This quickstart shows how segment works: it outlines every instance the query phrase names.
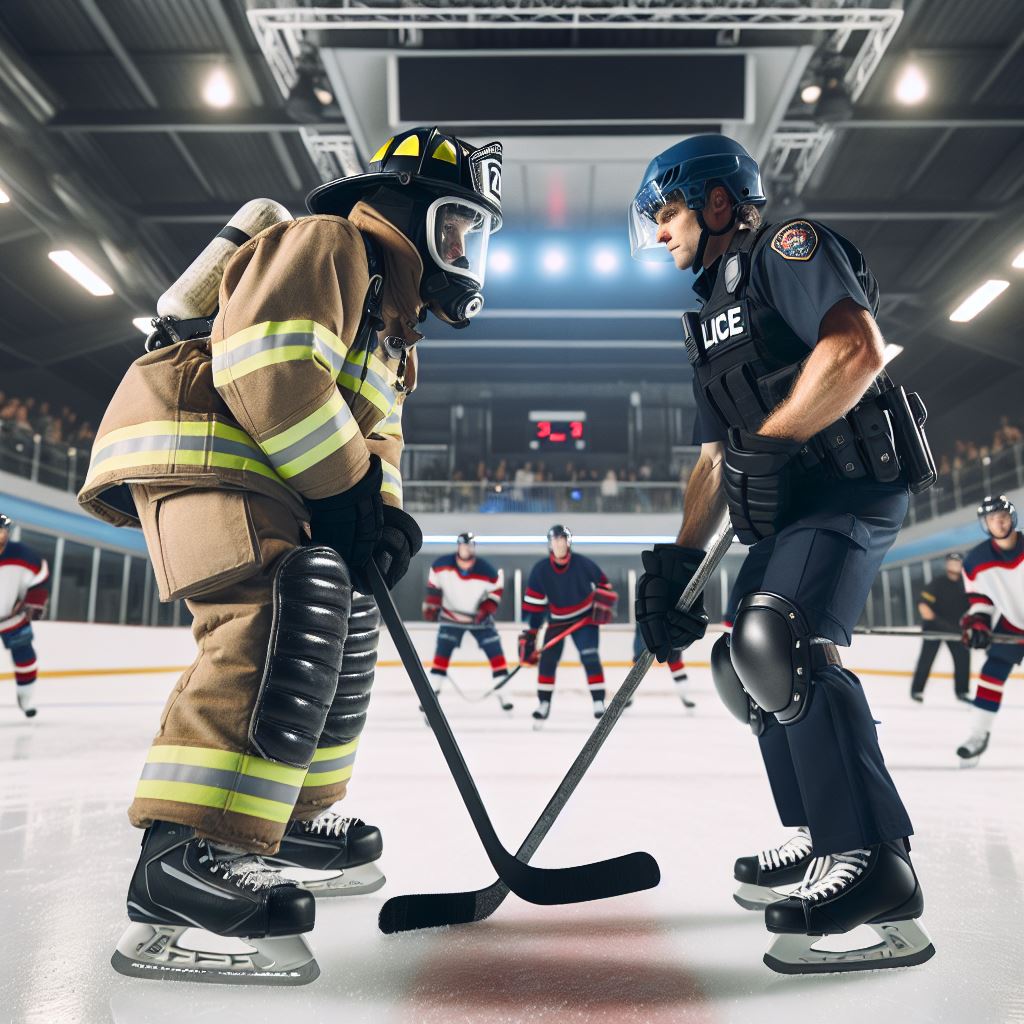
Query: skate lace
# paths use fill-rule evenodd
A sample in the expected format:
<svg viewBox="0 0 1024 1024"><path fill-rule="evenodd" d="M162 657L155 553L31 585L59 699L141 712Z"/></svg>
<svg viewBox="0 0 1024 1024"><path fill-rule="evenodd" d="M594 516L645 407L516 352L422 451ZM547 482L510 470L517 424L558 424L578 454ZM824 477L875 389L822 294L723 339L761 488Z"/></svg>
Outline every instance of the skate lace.
<svg viewBox="0 0 1024 1024"><path fill-rule="evenodd" d="M834 896L845 889L861 875L867 866L871 853L870 849L859 849L843 853L814 858L808 867L801 885L791 895L812 902Z"/></svg>
<svg viewBox="0 0 1024 1024"><path fill-rule="evenodd" d="M301 823L305 832L329 835L333 835L340 838L346 835L352 825L359 819L344 817L332 811L325 811L314 819Z"/></svg>
<svg viewBox="0 0 1024 1024"><path fill-rule="evenodd" d="M780 846L771 848L761 851L758 855L759 866L762 870L775 869L793 864L808 855L812 848L812 841L808 832L802 830Z"/></svg>
<svg viewBox="0 0 1024 1024"><path fill-rule="evenodd" d="M294 884L281 877L278 870L267 865L259 856L247 854L239 855L229 855L217 850L211 844L203 842L203 852L199 858L199 863L209 865L210 873L221 873L225 881L231 881L241 888L251 888L254 892L284 884Z"/></svg>

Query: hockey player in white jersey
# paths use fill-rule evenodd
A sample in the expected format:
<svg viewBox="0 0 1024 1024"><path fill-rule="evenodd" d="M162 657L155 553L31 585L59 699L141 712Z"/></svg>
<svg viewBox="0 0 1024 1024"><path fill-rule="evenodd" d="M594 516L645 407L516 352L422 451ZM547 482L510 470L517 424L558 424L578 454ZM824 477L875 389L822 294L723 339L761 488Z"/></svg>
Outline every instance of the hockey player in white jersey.
<svg viewBox="0 0 1024 1024"><path fill-rule="evenodd" d="M0 512L0 640L10 653L14 663L17 699L19 707L27 718L35 717L34 691L38 668L38 663L33 644L32 621L41 617L45 612L48 596L49 569L46 560L26 545L9 540L13 520Z"/></svg>
<svg viewBox="0 0 1024 1024"><path fill-rule="evenodd" d="M1016 638L1024 638L1024 538L1017 528L1018 520L1016 508L1006 496L986 496L977 509L978 520L988 538L972 549L964 559L963 572L969 607L961 623L964 643L971 648L984 650L988 653L981 670L973 705L971 733L956 751L962 767L975 767L988 745L991 731L1002 702L1005 683L1012 670L1024 657L1024 643L999 643L999 634L1010 634Z"/></svg>
<svg viewBox="0 0 1024 1024"><path fill-rule="evenodd" d="M427 621L440 623L431 673L431 680L437 693L447 678L451 656L468 630L488 658L492 671L493 685L500 683L509 673L501 642L493 617L501 601L504 583L503 571L476 556L475 535L469 531L458 535L455 553L443 556L434 562L430 570L423 605L423 617ZM498 690L495 694L502 709L509 712L513 707L503 690Z"/></svg>

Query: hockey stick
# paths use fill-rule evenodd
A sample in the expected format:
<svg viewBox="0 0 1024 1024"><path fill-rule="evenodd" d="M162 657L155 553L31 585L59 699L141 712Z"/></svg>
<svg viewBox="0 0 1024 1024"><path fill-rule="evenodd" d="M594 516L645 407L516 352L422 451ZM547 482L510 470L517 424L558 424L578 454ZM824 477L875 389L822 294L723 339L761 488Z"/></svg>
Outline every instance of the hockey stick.
<svg viewBox="0 0 1024 1024"><path fill-rule="evenodd" d="M386 934L419 929L480 921L492 915L506 898L510 887L500 878L485 889L460 893L400 895L387 900L380 911L378 922L380 930ZM653 662L653 655L645 650L638 658L601 719L516 854L525 863L531 859L578 785ZM733 527L726 513L719 524L706 555L676 605L681 610L690 609L732 543Z"/></svg>
<svg viewBox="0 0 1024 1024"><path fill-rule="evenodd" d="M503 885L528 902L543 905L567 904L611 897L654 887L661 880L657 861L649 854L637 852L606 860L569 868L549 869L534 868L513 856L501 844L472 777L407 630L376 564L372 560L363 568L376 602L421 704L489 859Z"/></svg>
<svg viewBox="0 0 1024 1024"><path fill-rule="evenodd" d="M855 636L877 636L904 637L925 640L948 641L962 641L962 633L915 631L910 629L890 628L858 628L853 631ZM992 645L1000 644L1017 645L1024 644L1024 635L1000 633L992 631Z"/></svg>

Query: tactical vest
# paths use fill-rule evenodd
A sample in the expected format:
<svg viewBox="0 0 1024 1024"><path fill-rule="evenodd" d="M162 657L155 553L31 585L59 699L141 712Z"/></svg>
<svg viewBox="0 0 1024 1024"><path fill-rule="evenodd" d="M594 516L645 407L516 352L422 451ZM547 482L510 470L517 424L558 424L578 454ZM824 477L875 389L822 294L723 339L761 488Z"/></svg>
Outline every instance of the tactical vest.
<svg viewBox="0 0 1024 1024"><path fill-rule="evenodd" d="M713 290L699 313L686 313L683 318L687 353L699 388L724 433L734 426L755 433L771 412L787 397L809 353L806 345L773 307L752 297L749 288L751 269L762 248L772 239L778 225L764 225L757 230L738 232L721 262ZM855 408L809 440L799 454L798 462L807 475L838 479L870 478L885 482L896 481L900 472L892 430L879 396L894 387L883 370ZM878 286L858 250L839 235L835 236L848 255L875 314L878 302Z"/></svg>

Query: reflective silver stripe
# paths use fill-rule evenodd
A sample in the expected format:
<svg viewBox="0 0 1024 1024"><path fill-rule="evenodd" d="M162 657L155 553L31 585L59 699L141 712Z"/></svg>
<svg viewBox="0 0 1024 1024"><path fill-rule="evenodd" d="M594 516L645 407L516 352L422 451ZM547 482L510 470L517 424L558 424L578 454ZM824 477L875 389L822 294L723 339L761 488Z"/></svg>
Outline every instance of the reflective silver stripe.
<svg viewBox="0 0 1024 1024"><path fill-rule="evenodd" d="M355 751L350 754L346 755L334 759L315 762L311 764L308 770L306 784L309 785L309 776L336 771L353 764L356 756Z"/></svg>
<svg viewBox="0 0 1024 1024"><path fill-rule="evenodd" d="M154 780L204 785L288 804L294 804L298 798L299 787L254 777L227 770L180 764L162 763L147 763L141 774L142 780Z"/></svg>
<svg viewBox="0 0 1024 1024"><path fill-rule="evenodd" d="M382 466L383 470L383 478L384 482L393 484L401 494L402 488L402 480L400 474L392 471L385 466Z"/></svg>
<svg viewBox="0 0 1024 1024"><path fill-rule="evenodd" d="M344 366L344 357L329 347L312 332L288 332L259 337L225 353L219 347L215 347L213 359L213 373L218 374L236 365L244 360L267 351L287 347L300 346L311 349L321 356L330 365L335 378Z"/></svg>
<svg viewBox="0 0 1024 1024"><path fill-rule="evenodd" d="M280 469L318 446L343 429L354 419L347 405L342 402L336 412L325 422L297 441L280 450L270 454L270 460L274 467Z"/></svg>
<svg viewBox="0 0 1024 1024"><path fill-rule="evenodd" d="M343 372L359 380L363 380L374 388L386 398L390 397L393 402L395 395L394 389L377 373L371 368L363 364L350 361L346 361L343 368ZM365 369L365 377L362 375Z"/></svg>
<svg viewBox="0 0 1024 1024"><path fill-rule="evenodd" d="M115 442L102 448L93 456L92 463L93 467L99 466L109 458L144 451L171 451L175 450L196 451L213 451L255 460L268 466L272 464L258 447L212 435L197 436L170 434L154 435L141 437Z"/></svg>

